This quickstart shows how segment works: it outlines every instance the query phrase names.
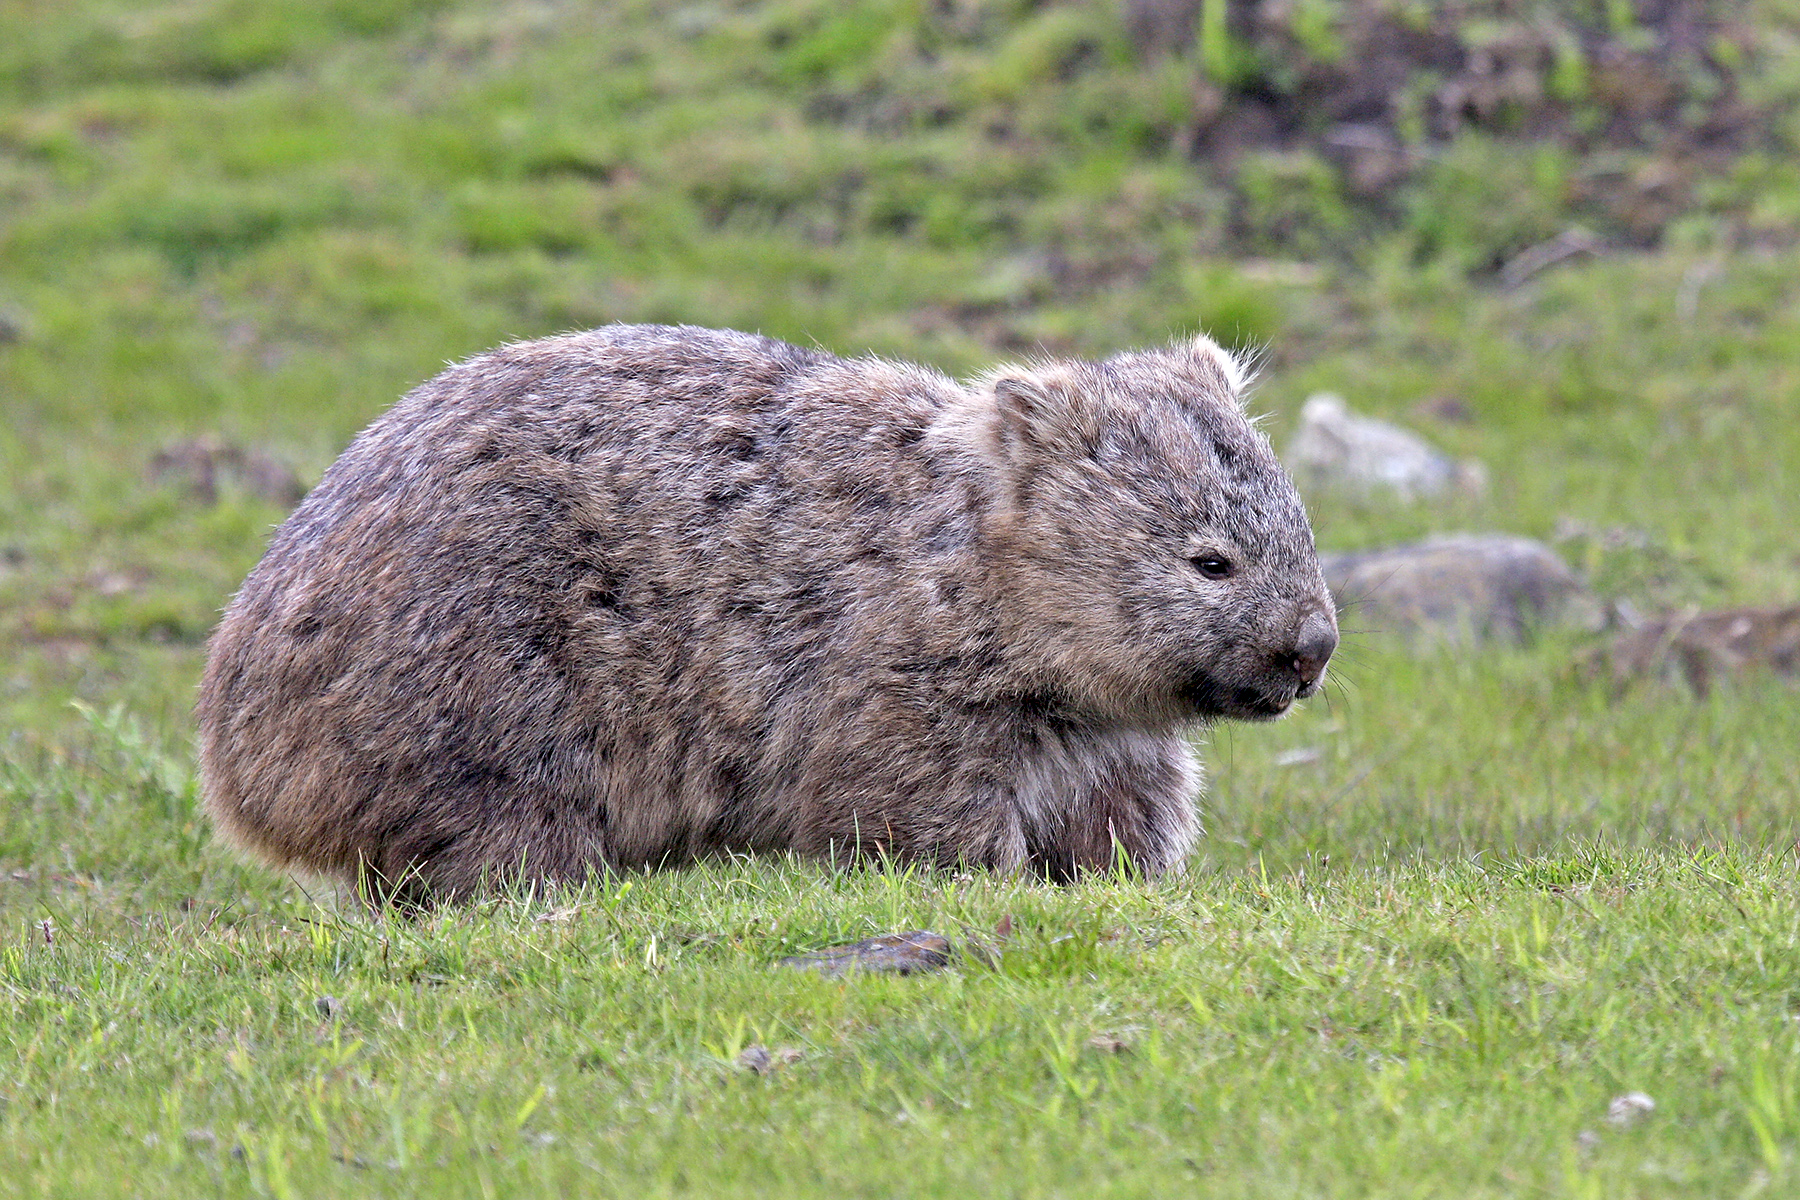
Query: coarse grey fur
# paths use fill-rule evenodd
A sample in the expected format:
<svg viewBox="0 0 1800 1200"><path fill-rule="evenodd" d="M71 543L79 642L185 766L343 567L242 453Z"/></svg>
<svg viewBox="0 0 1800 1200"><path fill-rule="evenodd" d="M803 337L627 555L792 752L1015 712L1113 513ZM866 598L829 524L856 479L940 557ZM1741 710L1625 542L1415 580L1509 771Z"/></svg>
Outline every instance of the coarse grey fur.
<svg viewBox="0 0 1800 1200"><path fill-rule="evenodd" d="M590 871L673 865L707 853L776 850L1037 871L1056 880L1126 862L1151 876L1180 866L1196 837L1197 767L1182 731L1198 720L1274 717L1319 688L1337 629L1305 514L1287 475L1241 410L1238 364L1206 338L1096 362L1042 360L962 384L924 368L871 358L847 360L748 334L685 327L615 326L501 348L454 367L410 393L357 439L277 533L213 636L199 703L205 806L227 837L277 864L345 879L406 900L463 896L504 878L581 879Z"/></svg>

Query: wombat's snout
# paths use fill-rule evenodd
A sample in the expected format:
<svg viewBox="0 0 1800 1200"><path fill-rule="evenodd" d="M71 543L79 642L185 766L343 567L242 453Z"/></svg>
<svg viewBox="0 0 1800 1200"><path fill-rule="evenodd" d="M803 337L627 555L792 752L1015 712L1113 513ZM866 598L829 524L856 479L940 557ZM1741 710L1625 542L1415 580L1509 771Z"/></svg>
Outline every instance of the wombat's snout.
<svg viewBox="0 0 1800 1200"><path fill-rule="evenodd" d="M1328 608L1312 608L1304 617L1297 632L1291 664L1298 681L1297 697L1303 698L1314 694L1320 685L1328 662L1339 641L1335 620Z"/></svg>

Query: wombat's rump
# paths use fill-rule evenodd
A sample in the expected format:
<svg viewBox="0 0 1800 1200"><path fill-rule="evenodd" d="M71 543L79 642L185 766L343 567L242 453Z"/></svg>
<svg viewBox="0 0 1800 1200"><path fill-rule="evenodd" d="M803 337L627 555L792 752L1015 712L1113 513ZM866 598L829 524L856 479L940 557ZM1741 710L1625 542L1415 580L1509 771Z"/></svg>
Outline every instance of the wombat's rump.
<svg viewBox="0 0 1800 1200"><path fill-rule="evenodd" d="M617 326L503 348L455 367L411 392L353 443L275 536L214 635L199 704L205 806L227 836L274 862L424 899L510 878L581 879L591 870L670 865L703 853L776 849L1037 871L1056 879L1126 861L1152 875L1180 865L1194 838L1197 771L1182 728L1217 717L1271 718L1319 687L1337 630L1303 510L1290 482L1239 406L1237 364L1206 339L1096 362L1044 361L962 385L928 369L873 359L849 361L760 337L690 328Z"/></svg>

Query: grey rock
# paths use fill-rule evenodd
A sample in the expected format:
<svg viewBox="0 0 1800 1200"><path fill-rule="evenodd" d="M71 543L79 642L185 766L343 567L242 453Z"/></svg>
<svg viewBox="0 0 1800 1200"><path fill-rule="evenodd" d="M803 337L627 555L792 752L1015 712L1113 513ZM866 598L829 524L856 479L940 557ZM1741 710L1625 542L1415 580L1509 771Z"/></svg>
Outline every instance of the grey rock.
<svg viewBox="0 0 1800 1200"><path fill-rule="evenodd" d="M943 969L951 962L952 948L947 938L929 931L915 931L876 937L781 960L783 965L803 969L813 969L833 978L853 971L884 972L906 975Z"/></svg>
<svg viewBox="0 0 1800 1200"><path fill-rule="evenodd" d="M228 484L271 503L290 508L299 503L307 491L294 471L263 451L234 444L213 433L166 445L151 459L146 472L151 482L170 482L182 487L195 499L209 505L218 501L221 484Z"/></svg>
<svg viewBox="0 0 1800 1200"><path fill-rule="evenodd" d="M1606 1119L1609 1123L1622 1128L1636 1124L1656 1108L1656 1102L1644 1092L1633 1091L1616 1097L1610 1102Z"/></svg>
<svg viewBox="0 0 1800 1200"><path fill-rule="evenodd" d="M1308 399L1302 409L1299 426L1286 454L1287 465L1301 483L1364 492L1387 491L1407 501L1459 489L1477 494L1486 488L1485 470L1477 462L1458 462L1413 433L1390 423L1351 412L1340 396L1319 392Z"/></svg>
<svg viewBox="0 0 1800 1200"><path fill-rule="evenodd" d="M1396 635L1412 643L1461 642L1491 638L1522 640L1535 628L1560 623L1598 630L1605 618L1601 603L1554 551L1539 541L1503 534L1458 534L1433 537L1421 542L1361 552L1320 555L1323 572L1348 625L1366 632Z"/></svg>
<svg viewBox="0 0 1800 1200"><path fill-rule="evenodd" d="M759 1044L753 1044L743 1049L736 1057L735 1064L739 1069L759 1074L767 1074L772 1067L775 1060L767 1048Z"/></svg>
<svg viewBox="0 0 1800 1200"><path fill-rule="evenodd" d="M752 1043L744 1048L735 1058L734 1064L738 1069L760 1075L765 1075L801 1060L805 1052L795 1047L781 1047L773 1050L759 1043Z"/></svg>
<svg viewBox="0 0 1800 1200"><path fill-rule="evenodd" d="M1800 677L1800 604L1765 607L1746 607L1707 611L1691 610L1646 621L1637 628L1618 636L1598 657L1616 686L1622 687L1640 679L1684 680L1698 696L1707 694L1718 680L1758 669L1789 677Z"/></svg>

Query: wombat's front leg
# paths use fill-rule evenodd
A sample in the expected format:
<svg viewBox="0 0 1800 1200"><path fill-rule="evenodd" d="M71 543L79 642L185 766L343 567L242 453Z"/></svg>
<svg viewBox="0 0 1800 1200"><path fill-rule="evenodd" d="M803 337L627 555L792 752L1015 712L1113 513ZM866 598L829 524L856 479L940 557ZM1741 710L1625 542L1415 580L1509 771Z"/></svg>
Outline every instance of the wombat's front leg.
<svg viewBox="0 0 1800 1200"><path fill-rule="evenodd" d="M892 860L903 864L916 862L947 870L978 869L1011 872L1026 866L1027 848L1016 810L991 794L967 795L912 796L887 802L816 803L806 806L794 847L800 853L840 862Z"/></svg>
<svg viewBox="0 0 1800 1200"><path fill-rule="evenodd" d="M1055 882L1070 882L1085 873L1124 870L1155 877L1183 866L1200 829L1192 797L1198 786L1197 767L1184 741L1172 740L1130 747L1133 753L1108 752L1084 755L1075 790L1039 807L1025 822L1029 868Z"/></svg>

